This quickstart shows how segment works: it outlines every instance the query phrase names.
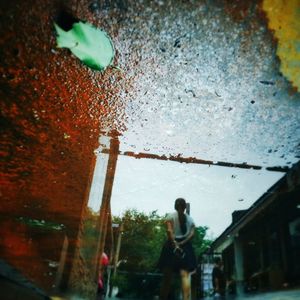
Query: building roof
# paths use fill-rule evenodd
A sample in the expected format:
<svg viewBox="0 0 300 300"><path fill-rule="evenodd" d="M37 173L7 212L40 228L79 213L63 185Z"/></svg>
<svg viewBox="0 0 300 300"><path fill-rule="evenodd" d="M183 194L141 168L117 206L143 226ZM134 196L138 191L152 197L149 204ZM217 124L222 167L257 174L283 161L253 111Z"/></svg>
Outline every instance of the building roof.
<svg viewBox="0 0 300 300"><path fill-rule="evenodd" d="M226 248L233 241L233 237L238 234L240 230L252 221L259 213L267 208L274 200L278 198L278 192L283 190L287 192L294 189L295 187L300 185L300 162L299 162L293 166L291 170L287 173L277 182L266 191L263 195L246 210L240 211L240 215L235 219L233 217L233 221L215 241L211 245L211 249Z"/></svg>

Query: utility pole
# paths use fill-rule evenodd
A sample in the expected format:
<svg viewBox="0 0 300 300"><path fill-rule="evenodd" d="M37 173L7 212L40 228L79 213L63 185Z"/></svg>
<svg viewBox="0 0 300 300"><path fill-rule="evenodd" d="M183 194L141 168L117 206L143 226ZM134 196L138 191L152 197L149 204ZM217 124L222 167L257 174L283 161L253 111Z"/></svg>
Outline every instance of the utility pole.
<svg viewBox="0 0 300 300"><path fill-rule="evenodd" d="M117 134L111 133L110 136L110 140L109 155L107 167L103 192L101 205L100 212L99 225L99 229L100 237L99 235L98 254L100 258L104 251L105 243L107 232L107 228L113 224L108 224L111 219L111 211L110 202L113 184L115 173L117 162L119 147L119 142ZM100 267L101 269L101 264Z"/></svg>
<svg viewBox="0 0 300 300"><path fill-rule="evenodd" d="M114 252L113 269L112 279L114 282L115 276L116 278L118 263L119 259L119 255L121 247L121 243L123 228L123 224L121 223L118 227L118 232L116 249ZM108 295L110 298L112 295L112 290L113 286L111 282L111 280L108 285L109 286L109 290ZM111 271L110 269L110 273L111 275ZM111 277L110 275L109 277Z"/></svg>
<svg viewBox="0 0 300 300"><path fill-rule="evenodd" d="M196 270L196 273L192 274L191 277L191 298L192 300L196 300L197 298L197 294L198 278L198 270ZM190 215L190 211L191 207L190 208L190 203L186 203L186 212L189 216Z"/></svg>
<svg viewBox="0 0 300 300"><path fill-rule="evenodd" d="M123 224L121 223L119 227L118 234L117 244L114 260L114 265L113 276L115 277L117 270L118 263L120 250L121 246L121 242L123 229Z"/></svg>
<svg viewBox="0 0 300 300"><path fill-rule="evenodd" d="M190 203L186 203L186 212L189 216L190 214Z"/></svg>

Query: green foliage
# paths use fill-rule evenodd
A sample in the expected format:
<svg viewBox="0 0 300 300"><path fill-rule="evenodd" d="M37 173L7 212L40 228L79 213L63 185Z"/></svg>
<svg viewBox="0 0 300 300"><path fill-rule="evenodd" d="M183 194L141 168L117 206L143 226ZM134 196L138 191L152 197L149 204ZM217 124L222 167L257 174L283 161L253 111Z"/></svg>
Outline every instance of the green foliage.
<svg viewBox="0 0 300 300"><path fill-rule="evenodd" d="M107 33L101 30L96 28L89 23L77 22L79 23L74 23L72 29L68 31L65 31L56 24L54 24L57 34L57 46L60 48L66 48L70 49L73 54L77 57L84 63L91 68L97 70L103 70L112 63L114 56L114 49L113 44L110 38Z"/></svg>
<svg viewBox="0 0 300 300"><path fill-rule="evenodd" d="M158 272L157 268L157 264L162 246L167 237L164 222L164 217L160 216L154 211L148 215L144 213L133 210L127 210L122 217L113 217L113 223L123 223L124 229L122 237L122 242L119 260L126 260L126 263L120 264L117 280L119 288L127 295L141 299L153 296L153 293L157 292L162 278L156 274L148 275L144 273L154 272ZM197 256L201 255L207 248L211 244L210 240L205 239L206 232L208 228L200 226L196 228L193 243L195 250Z"/></svg>
<svg viewBox="0 0 300 300"><path fill-rule="evenodd" d="M213 241L205 238L208 228L209 227L203 226L198 226L197 228L196 226L195 232L192 243L197 257L201 256L204 252L208 249L212 242Z"/></svg>
<svg viewBox="0 0 300 300"><path fill-rule="evenodd" d="M117 286L119 289L119 290L123 291L127 291L128 286L127 281L127 276L123 274L118 273L115 277L112 277L111 282L113 286Z"/></svg>
<svg viewBox="0 0 300 300"><path fill-rule="evenodd" d="M156 211L154 211L148 215L134 210L129 210L124 213L122 220L120 218L114 217L113 222L118 223L122 222L124 227L121 250L120 255L120 259L126 259L127 263L121 267L129 271L140 272L150 272L155 270L160 253L161 248L166 236L164 225L161 217L157 215Z"/></svg>

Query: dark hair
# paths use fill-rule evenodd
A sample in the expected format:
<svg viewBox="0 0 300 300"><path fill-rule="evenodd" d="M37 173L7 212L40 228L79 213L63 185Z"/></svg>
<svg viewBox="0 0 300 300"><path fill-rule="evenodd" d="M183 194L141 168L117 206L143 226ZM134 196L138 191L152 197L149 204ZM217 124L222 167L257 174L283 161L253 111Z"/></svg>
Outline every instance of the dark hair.
<svg viewBox="0 0 300 300"><path fill-rule="evenodd" d="M174 206L178 213L178 215L180 226L181 231L183 235L185 234L187 230L186 221L186 215L183 213L182 213L186 208L186 203L185 199L181 198L177 198L175 201L175 205ZM179 209L182 209L182 212L181 210ZM180 213L179 211L180 210Z"/></svg>
<svg viewBox="0 0 300 300"><path fill-rule="evenodd" d="M175 201L175 206L174 204L175 210L179 210L177 209L182 208L184 211L186 208L186 202L184 198L177 198Z"/></svg>

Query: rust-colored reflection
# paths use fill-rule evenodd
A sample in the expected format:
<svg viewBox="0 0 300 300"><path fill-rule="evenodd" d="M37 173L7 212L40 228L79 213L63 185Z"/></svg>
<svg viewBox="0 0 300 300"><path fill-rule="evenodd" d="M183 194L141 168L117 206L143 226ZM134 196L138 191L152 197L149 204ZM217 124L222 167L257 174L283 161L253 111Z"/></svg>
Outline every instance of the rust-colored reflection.
<svg viewBox="0 0 300 300"><path fill-rule="evenodd" d="M90 71L66 51L57 50L53 23L61 12L62 8L59 2L47 1L41 3L37 1L14 1L6 4L1 2L1 76L0 80L1 90L1 161L0 172L1 192L0 219L1 225L0 246L1 256L7 263L16 268L29 280L50 294L58 288L68 289L71 273L81 271L74 268L74 258L78 244L79 231L87 203L95 161L94 151L98 146L99 129L103 126L110 126L117 113L122 113L122 105L118 105L117 97L119 87L109 81L112 75L117 83L121 74L112 69L103 73ZM68 9L76 15L73 3L68 3ZM110 106L112 95L116 104ZM58 231L53 224L63 226Z"/></svg>
<svg viewBox="0 0 300 300"><path fill-rule="evenodd" d="M33 225L42 221L34 220L30 220L6 218L0 218L0 233L1 237L0 244L0 257L13 266L22 273L24 277L30 280L34 279L36 285L43 288L48 291L55 289L60 282L64 268L68 240L67 239L66 232L58 227L56 229L43 226Z"/></svg>

